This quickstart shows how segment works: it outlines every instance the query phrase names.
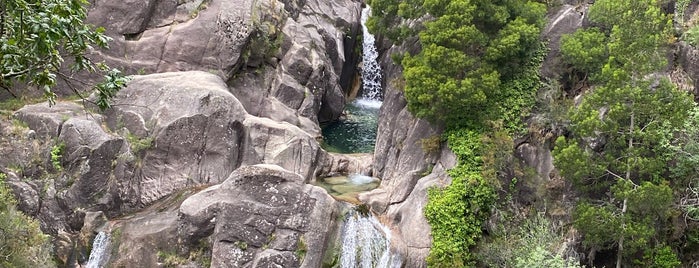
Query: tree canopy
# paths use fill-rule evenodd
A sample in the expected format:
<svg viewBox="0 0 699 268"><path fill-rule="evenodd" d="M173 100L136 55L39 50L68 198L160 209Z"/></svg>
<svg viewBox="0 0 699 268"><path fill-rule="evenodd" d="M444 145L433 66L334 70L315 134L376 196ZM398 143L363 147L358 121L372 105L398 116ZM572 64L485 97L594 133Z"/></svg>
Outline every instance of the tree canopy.
<svg viewBox="0 0 699 268"><path fill-rule="evenodd" d="M94 28L84 23L86 16L87 0L0 0L0 87L12 92L11 89L17 82L24 83L41 91L51 104L55 99L56 95L53 89L57 84L59 78L70 82L74 72L85 71L92 72L99 71L105 73L105 81L93 87L97 90L97 105L101 108L106 108L110 105L108 101L121 88L125 85L126 79L115 69L111 69L101 64L96 64L86 56L94 47L107 48L110 38L104 35L104 28ZM62 66L65 61L64 57L70 60L70 67L67 73L63 71ZM73 88L76 92L81 89Z"/></svg>
<svg viewBox="0 0 699 268"><path fill-rule="evenodd" d="M457 124L467 121L481 121L501 99L503 91L510 89L502 85L516 78L517 73L529 62L539 45L539 36L546 8L543 4L527 1L478 1L460 0L454 1L426 0L420 8L435 19L424 22L424 29L418 34L422 49L420 53L406 56L402 61L406 83L405 90L409 110L417 116L435 121L444 121L448 124Z"/></svg>
<svg viewBox="0 0 699 268"><path fill-rule="evenodd" d="M590 8L589 17L593 26L563 38L561 49L565 60L578 70L588 73L592 80L593 88L583 96L582 102L572 109L569 116L571 135L557 139L554 153L555 163L563 176L573 181L588 199L578 204L574 217L575 226L584 234L584 244L593 249L617 249L617 267L635 262L655 267L666 267L653 262L653 258L640 260L637 256L666 252L663 236L674 200L668 181L671 177L668 163L672 162L673 154L668 142L683 126L694 106L692 99L687 92L682 92L659 74L666 66L665 56L671 35L672 19L662 12L656 0L624 1L598 0ZM666 263L676 263L676 255L669 256Z"/></svg>

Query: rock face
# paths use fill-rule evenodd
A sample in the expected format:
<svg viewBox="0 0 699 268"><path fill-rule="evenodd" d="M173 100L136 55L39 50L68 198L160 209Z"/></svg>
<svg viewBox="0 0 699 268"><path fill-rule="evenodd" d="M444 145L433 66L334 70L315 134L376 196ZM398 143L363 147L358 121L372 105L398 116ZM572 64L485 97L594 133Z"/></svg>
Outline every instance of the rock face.
<svg viewBox="0 0 699 268"><path fill-rule="evenodd" d="M548 39L548 53L542 65L541 76L549 78L555 78L556 75L560 74L560 69L564 67L560 57L560 43L561 37L565 34L573 34L578 28L582 27L589 5L573 3L571 4L564 4L559 8L557 12L550 13L547 19L548 23L541 34Z"/></svg>
<svg viewBox="0 0 699 268"><path fill-rule="evenodd" d="M320 136L318 124L336 119L341 113L356 71L358 56L354 49L359 31L360 2L355 0L330 1L224 0L205 1L201 0L171 1L156 0L116 2L95 0L89 13L88 22L105 27L108 35L114 39L110 50L101 52L100 57L130 73L146 73L200 70L214 73L232 85L231 89L250 114L297 125L312 135Z"/></svg>
<svg viewBox="0 0 699 268"><path fill-rule="evenodd" d="M111 49L105 52L104 57L120 66L127 67L131 70L141 70L149 73L158 72L198 70L212 70L223 75L231 75L242 54L252 32L253 0L229 1L213 1L195 0L177 1L159 0L114 2L110 1L94 0L88 15L88 22L107 28L107 33L115 40L110 44Z"/></svg>
<svg viewBox="0 0 699 268"><path fill-rule="evenodd" d="M34 185L17 182L15 188L27 193L28 198L33 195L27 186L36 191L46 189L41 202L27 201L25 205L27 210L38 214L50 234L63 229L79 230L82 224L80 211L104 211L109 218L149 206L158 200L184 189L222 183L235 168L262 163L278 165L300 176L305 183L325 174L366 167L365 160L359 160L326 153L312 136L293 125L249 115L239 101L229 92L220 77L209 73L195 71L137 76L115 97L113 106L102 115L92 115L81 112L78 104L63 102L49 108L47 103L27 106L16 113L17 118L24 121L32 130L46 139L55 139L54 148L60 147L55 168L48 175L50 180Z"/></svg>
<svg viewBox="0 0 699 268"><path fill-rule="evenodd" d="M180 207L181 231L186 240L195 241L210 235L213 241L212 260L212 267L320 267L323 254L334 218L334 201L320 188L305 184L302 177L276 166L260 165L242 167L234 172L224 183L207 189L187 199Z"/></svg>

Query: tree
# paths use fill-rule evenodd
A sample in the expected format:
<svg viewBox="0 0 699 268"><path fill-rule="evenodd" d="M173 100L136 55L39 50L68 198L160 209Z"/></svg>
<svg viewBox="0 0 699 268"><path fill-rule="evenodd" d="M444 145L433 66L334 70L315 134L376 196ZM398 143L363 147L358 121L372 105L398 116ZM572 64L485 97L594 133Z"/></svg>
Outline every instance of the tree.
<svg viewBox="0 0 699 268"><path fill-rule="evenodd" d="M105 81L95 86L97 93L97 105L103 109L109 106L108 100L114 96L118 90L125 85L126 79L115 69L109 70L106 66L92 62L86 55L91 50L93 45L102 48L106 48L110 38L104 35L104 28L97 28L93 30L91 26L85 24L87 0L0 0L0 59L0 86L11 93L11 88L16 82L25 83L42 91L51 104L55 101L56 95L52 88L56 86L58 78L64 80L70 85L74 72L85 71L91 72L100 71L105 73ZM69 73L65 73L61 67L64 62L64 57L68 57L71 61ZM75 92L79 94L79 89L71 86Z"/></svg>
<svg viewBox="0 0 699 268"><path fill-rule="evenodd" d="M594 77L595 88L584 96L582 103L571 111L570 116L572 135L567 138L561 137L556 141L555 162L565 177L574 181L576 185L596 191L588 192L592 200L580 204L576 210L575 223L585 235L585 243L592 248L608 248L615 244L617 248L617 267L621 267L623 257L645 250L650 237L654 236L663 227L653 223L663 223L669 216L667 212L673 200L672 191L667 184L668 164L670 154L666 142L684 123L693 105L691 97L685 92L681 92L665 79L657 78L652 75L665 67L665 46L671 38L671 19L663 14L656 0L627 1L599 0L590 8L589 17L595 28L585 30L563 39L563 47L594 48L598 50L578 51L574 49L561 49L565 56L578 70L587 71ZM636 211L641 204L638 198L645 198L657 203L657 207L651 208L658 213L651 219ZM609 200L603 200L605 191L609 193ZM605 44L604 49L600 49L600 42ZM602 33L605 41L601 42Z"/></svg>
<svg viewBox="0 0 699 268"><path fill-rule="evenodd" d="M43 234L39 228L38 222L17 210L15 196L5 183L6 174L0 173L0 266L5 267L51 267L55 266L51 256L52 252L49 237Z"/></svg>
<svg viewBox="0 0 699 268"><path fill-rule="evenodd" d="M415 116L456 125L471 122L478 122L493 109L503 89L501 85L513 80L518 72L530 61L539 45L538 39L546 9L542 4L526 1L512 1L426 0L420 9L435 18L424 24L424 30L419 34L422 51L414 56L406 56L402 62L406 82L405 91L409 109Z"/></svg>

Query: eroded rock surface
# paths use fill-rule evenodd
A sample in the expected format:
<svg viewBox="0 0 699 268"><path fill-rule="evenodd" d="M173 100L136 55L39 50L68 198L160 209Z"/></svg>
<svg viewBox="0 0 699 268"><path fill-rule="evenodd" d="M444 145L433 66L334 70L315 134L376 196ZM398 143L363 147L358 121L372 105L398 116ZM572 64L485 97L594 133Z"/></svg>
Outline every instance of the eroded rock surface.
<svg viewBox="0 0 699 268"><path fill-rule="evenodd" d="M213 236L212 267L320 267L330 228L334 219L334 201L320 188L306 184L300 175L286 171L278 166L258 165L243 167L235 171L224 183L207 189L185 200L180 209L181 233L190 240L198 240L204 237Z"/></svg>
<svg viewBox="0 0 699 268"><path fill-rule="evenodd" d="M105 27L108 35L114 39L109 50L100 52L99 57L129 73L153 73L198 70L214 73L232 85L231 91L241 100L250 114L297 125L314 136L320 136L318 124L336 119L341 113L345 103L345 96L353 83L359 58L355 50L358 45L360 2L355 0L330 1L224 0L203 1L199 0L176 1L158 0L113 2L96 0L91 7L88 19L90 23Z"/></svg>

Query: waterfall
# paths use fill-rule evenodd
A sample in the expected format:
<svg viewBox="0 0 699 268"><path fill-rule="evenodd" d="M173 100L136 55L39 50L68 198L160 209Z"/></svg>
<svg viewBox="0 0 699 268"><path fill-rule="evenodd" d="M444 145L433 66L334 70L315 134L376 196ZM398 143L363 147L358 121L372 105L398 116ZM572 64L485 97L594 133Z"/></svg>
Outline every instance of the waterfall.
<svg viewBox="0 0 699 268"><path fill-rule="evenodd" d="M346 214L345 222L342 231L342 241L340 263L340 268L400 268L402 263L400 256L391 252L390 245L390 230L378 222L376 218L372 216L363 215L353 210Z"/></svg>
<svg viewBox="0 0 699 268"><path fill-rule="evenodd" d="M362 27L363 31L361 75L362 81L362 87L360 96L345 107L344 117L333 123L323 126L323 134L324 140L323 147L328 151L340 153L369 153L374 151L374 147L378 123L379 111L382 104L382 90L381 86L382 78L382 71L377 59L379 54L375 46L375 37L368 30L365 24L371 13L371 9L367 7L362 10L361 17Z"/></svg>
<svg viewBox="0 0 699 268"><path fill-rule="evenodd" d="M371 14L371 10L368 6L362 10L361 18L363 33L363 46L361 75L363 85L362 94L357 101L359 105L368 106L371 108L379 108L381 105L381 88L382 70L377 60L379 55L375 45L375 37L368 30L366 26L366 21Z"/></svg>
<svg viewBox="0 0 699 268"><path fill-rule="evenodd" d="M95 238L93 244L91 252L87 263L85 267L90 268L97 268L104 267L109 257L110 238L108 234L104 232L99 232Z"/></svg>

